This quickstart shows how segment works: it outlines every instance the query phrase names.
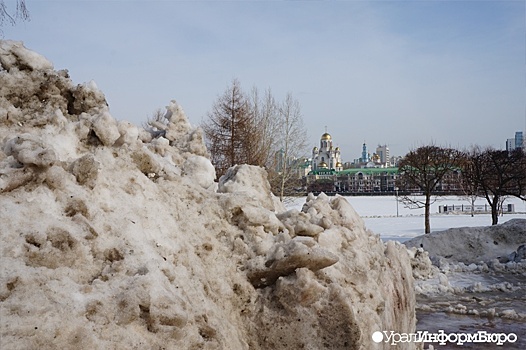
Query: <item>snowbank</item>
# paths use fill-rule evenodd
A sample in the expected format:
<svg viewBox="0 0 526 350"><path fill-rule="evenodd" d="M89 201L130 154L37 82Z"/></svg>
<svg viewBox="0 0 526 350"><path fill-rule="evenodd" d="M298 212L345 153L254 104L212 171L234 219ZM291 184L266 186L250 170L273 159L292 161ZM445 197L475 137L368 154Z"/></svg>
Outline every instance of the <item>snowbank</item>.
<svg viewBox="0 0 526 350"><path fill-rule="evenodd" d="M424 294L478 292L494 290L504 291L499 283L492 285L483 285L479 282L460 286L452 286L449 281L448 276L452 274L464 273L473 274L492 274L499 273L522 274L526 271L526 219L513 219L503 224L485 227L472 227L454 228L439 232L419 236L403 243L408 247L414 276L418 281L415 286L416 294Z"/></svg>
<svg viewBox="0 0 526 350"><path fill-rule="evenodd" d="M526 219L513 219L505 223L499 225L480 227L467 227L450 229L443 231L416 237L403 243L408 247L422 248L429 253L431 260L442 258L451 261L461 262L468 265L473 263L486 262L497 259L504 263L508 261L511 253L515 252L512 258L520 260L520 257L524 255L524 249L519 250L519 246L526 244Z"/></svg>
<svg viewBox="0 0 526 350"><path fill-rule="evenodd" d="M523 302L525 290L524 278L526 270L525 248L526 236L526 219L513 219L503 224L487 227L472 227L456 228L417 237L404 243L408 246L414 275L416 279L415 290L418 296L418 309L423 312L468 315L475 318L484 317L491 319L495 317L523 322L526 318Z"/></svg>
<svg viewBox="0 0 526 350"><path fill-rule="evenodd" d="M385 243L364 228L363 222L344 198L309 197L302 210L285 211L271 194L263 169L243 165L234 167L216 185L214 169L208 160L201 129L192 127L175 101L166 108L167 123L156 130L142 131L128 122L117 122L110 114L104 96L93 83L74 86L65 71L54 71L50 62L16 42L0 41L0 208L1 269L0 282L0 338L2 349L110 348L227 349L389 349L388 343L374 343L370 335L377 330L415 332L415 300L410 260L405 248L396 242Z"/></svg>

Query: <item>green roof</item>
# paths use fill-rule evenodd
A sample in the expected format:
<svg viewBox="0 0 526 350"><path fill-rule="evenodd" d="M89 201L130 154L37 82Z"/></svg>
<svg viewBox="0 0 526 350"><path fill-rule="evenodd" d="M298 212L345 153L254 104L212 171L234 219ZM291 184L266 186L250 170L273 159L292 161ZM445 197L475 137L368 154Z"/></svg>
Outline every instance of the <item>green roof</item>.
<svg viewBox="0 0 526 350"><path fill-rule="evenodd" d="M365 175L370 175L386 173L392 175L398 174L398 167L391 167L389 168L355 168L347 169L340 171L335 171L335 169L320 169L309 171L309 175L355 175L359 173L363 173Z"/></svg>
<svg viewBox="0 0 526 350"><path fill-rule="evenodd" d="M346 169L342 171L338 172L338 175L354 175L358 173L362 173L367 175L376 174L386 173L391 174L397 174L398 172L398 168L396 167L391 167L389 168L356 168Z"/></svg>
<svg viewBox="0 0 526 350"><path fill-rule="evenodd" d="M316 169L318 170L313 170L309 172L309 175L334 175L338 173L333 169Z"/></svg>

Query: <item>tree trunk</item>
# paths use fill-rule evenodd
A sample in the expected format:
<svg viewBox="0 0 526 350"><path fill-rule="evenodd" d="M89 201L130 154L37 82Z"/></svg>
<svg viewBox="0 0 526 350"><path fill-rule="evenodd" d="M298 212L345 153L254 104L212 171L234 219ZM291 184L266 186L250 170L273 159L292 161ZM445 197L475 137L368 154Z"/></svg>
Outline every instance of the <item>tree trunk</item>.
<svg viewBox="0 0 526 350"><path fill-rule="evenodd" d="M430 227L430 194L426 194L425 205L425 233L428 234L431 232Z"/></svg>
<svg viewBox="0 0 526 350"><path fill-rule="evenodd" d="M283 202L285 185L285 180L286 172L288 171L286 163L286 161L282 162L284 163L282 167L281 181L280 188L280 201Z"/></svg>
<svg viewBox="0 0 526 350"><path fill-rule="evenodd" d="M493 225L497 225L498 223L498 207L499 199L498 197L494 197L492 202L490 203L491 205L492 224Z"/></svg>

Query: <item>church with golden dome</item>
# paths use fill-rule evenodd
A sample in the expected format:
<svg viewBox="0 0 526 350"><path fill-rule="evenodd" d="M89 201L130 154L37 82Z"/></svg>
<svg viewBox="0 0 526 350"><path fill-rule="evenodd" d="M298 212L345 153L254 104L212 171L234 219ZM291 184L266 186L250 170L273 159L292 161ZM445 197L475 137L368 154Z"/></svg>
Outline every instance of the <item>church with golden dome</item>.
<svg viewBox="0 0 526 350"><path fill-rule="evenodd" d="M341 160L340 147L333 147L333 143L331 135L326 132L321 136L320 143L320 147L314 147L312 151L312 156L311 167L313 171L332 170L339 171L343 171L343 166Z"/></svg>

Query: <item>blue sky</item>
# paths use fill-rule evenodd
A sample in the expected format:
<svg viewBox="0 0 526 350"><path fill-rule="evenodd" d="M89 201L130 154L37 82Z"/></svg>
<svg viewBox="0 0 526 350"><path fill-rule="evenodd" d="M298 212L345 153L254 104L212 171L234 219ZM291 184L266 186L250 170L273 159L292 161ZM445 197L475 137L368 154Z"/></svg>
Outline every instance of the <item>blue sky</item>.
<svg viewBox="0 0 526 350"><path fill-rule="evenodd" d="M276 98L282 99L288 91L300 102L311 148L317 145L326 125L336 145L341 147L343 161L349 161L359 157L362 143L366 142L372 152L378 144L388 144L392 154L403 155L410 149L430 142L461 148L474 144L503 148L505 140L526 127L526 1L176 1L49 1L26 0L32 21L4 27L4 38L21 41L53 62L56 69L68 69L75 84L93 80L105 94L114 117L140 124L156 109L175 99L181 104L192 124L198 124L205 118L215 100L236 77L247 92L255 85L261 91L270 88ZM16 1L4 0L9 9L14 9Z"/></svg>

